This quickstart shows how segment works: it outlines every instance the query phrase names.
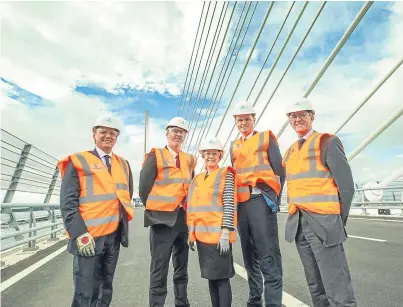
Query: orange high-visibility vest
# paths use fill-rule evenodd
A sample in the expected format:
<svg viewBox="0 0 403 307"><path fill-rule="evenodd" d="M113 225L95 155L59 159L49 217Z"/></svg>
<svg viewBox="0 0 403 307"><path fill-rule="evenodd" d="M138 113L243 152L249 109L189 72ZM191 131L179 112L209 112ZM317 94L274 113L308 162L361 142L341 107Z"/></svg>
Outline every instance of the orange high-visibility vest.
<svg viewBox="0 0 403 307"><path fill-rule="evenodd" d="M281 189L280 179L273 171L269 161L268 152L270 136L277 142L276 136L269 130L263 132L259 132L255 134L248 139L243 141L241 137L231 143L231 148L233 161L232 162L236 170L238 185L238 202L244 202L250 199L250 193L249 186L255 187L257 182L264 182L275 191L278 196Z"/></svg>
<svg viewBox="0 0 403 307"><path fill-rule="evenodd" d="M310 212L322 214L340 214L340 204L338 194L338 189L333 179L330 171L321 161L320 140L325 134L314 132L299 149L298 142L295 142L287 151L283 159L283 164L286 170L288 201L288 210L289 214L295 214L299 208Z"/></svg>
<svg viewBox="0 0 403 307"><path fill-rule="evenodd" d="M198 241L210 244L217 244L220 239L222 229L223 215L223 195L226 177L228 170L235 174L235 170L231 167L226 167L222 168L218 168L209 174L209 176L205 179L206 172L200 173L193 179L191 183L187 200L188 204L187 215L187 221L189 232L189 237L191 241ZM230 231L230 243L236 241L236 231ZM237 225L237 211L235 207L234 220L235 229ZM237 203L236 190L235 185L234 202L235 206Z"/></svg>
<svg viewBox="0 0 403 307"><path fill-rule="evenodd" d="M153 148L150 153L154 152L156 157L157 165L157 175L152 189L146 201L146 209L153 211L174 211L182 201L186 200L186 197L192 177L192 173L197 163L197 158L181 151L179 152L180 170L176 166L176 162L167 148ZM148 153L143 163L144 164L148 157ZM184 209L186 209L186 205L185 203Z"/></svg>
<svg viewBox="0 0 403 307"><path fill-rule="evenodd" d="M59 162L58 165L62 180L68 164L71 161L78 174L80 186L79 203L79 211L83 219L89 233L94 237L104 236L114 232L118 227L120 217L119 214L119 202L123 205L128 215L129 222L134 217L134 207L131 202L129 188L129 167L126 161L113 153L111 163L111 175L108 171L102 160L90 152L80 152L69 156ZM67 234L68 239L70 239L68 232Z"/></svg>

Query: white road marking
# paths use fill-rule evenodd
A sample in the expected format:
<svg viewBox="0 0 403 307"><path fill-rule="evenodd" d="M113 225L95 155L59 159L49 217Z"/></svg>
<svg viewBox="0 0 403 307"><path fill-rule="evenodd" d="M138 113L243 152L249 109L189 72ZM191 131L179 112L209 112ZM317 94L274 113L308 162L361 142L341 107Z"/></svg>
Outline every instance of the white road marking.
<svg viewBox="0 0 403 307"><path fill-rule="evenodd" d="M386 242L386 240L373 238L365 237L360 236L348 235L349 238L354 238L366 240L381 242Z"/></svg>
<svg viewBox="0 0 403 307"><path fill-rule="evenodd" d="M20 280L28 275L48 262L66 250L66 246L64 246L37 262L20 272L1 283L0 288L1 286L0 293L5 290L9 287L13 285Z"/></svg>
<svg viewBox="0 0 403 307"><path fill-rule="evenodd" d="M283 291L283 295L282 304L283 304L287 307L310 307L289 294ZM235 272L240 276L246 280L247 280L247 273L245 269L241 266L236 263L234 263Z"/></svg>
<svg viewBox="0 0 403 307"><path fill-rule="evenodd" d="M403 223L403 220L392 219L388 219L372 218L373 219L367 218L361 218L353 217L349 217L349 221L351 219L362 220L379 221L388 222L392 222Z"/></svg>

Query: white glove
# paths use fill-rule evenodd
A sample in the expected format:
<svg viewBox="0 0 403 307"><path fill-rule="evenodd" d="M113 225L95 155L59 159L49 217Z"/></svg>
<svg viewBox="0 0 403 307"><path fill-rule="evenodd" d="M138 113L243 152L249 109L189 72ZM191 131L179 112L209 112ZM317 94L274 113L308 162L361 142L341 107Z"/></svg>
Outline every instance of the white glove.
<svg viewBox="0 0 403 307"><path fill-rule="evenodd" d="M221 236L218 244L216 248L220 250L220 255L224 256L228 255L230 247L229 236L230 234L228 229L223 229L221 233Z"/></svg>
<svg viewBox="0 0 403 307"><path fill-rule="evenodd" d="M76 241L79 253L81 256L88 257L95 256L95 242L91 234L87 232L80 236L76 238Z"/></svg>

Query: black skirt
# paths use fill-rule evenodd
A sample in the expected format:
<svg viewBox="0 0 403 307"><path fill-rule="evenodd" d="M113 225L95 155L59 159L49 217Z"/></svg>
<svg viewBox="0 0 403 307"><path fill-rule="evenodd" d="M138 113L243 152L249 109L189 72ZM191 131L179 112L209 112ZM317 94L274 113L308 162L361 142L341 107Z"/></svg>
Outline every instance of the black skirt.
<svg viewBox="0 0 403 307"><path fill-rule="evenodd" d="M230 245L230 249L229 254L225 256L221 256L217 248L217 244L210 244L199 242L197 240L197 249L199 258L199 262L201 273L201 277L206 279L213 280L231 278L235 275L234 264L233 266L232 244Z"/></svg>

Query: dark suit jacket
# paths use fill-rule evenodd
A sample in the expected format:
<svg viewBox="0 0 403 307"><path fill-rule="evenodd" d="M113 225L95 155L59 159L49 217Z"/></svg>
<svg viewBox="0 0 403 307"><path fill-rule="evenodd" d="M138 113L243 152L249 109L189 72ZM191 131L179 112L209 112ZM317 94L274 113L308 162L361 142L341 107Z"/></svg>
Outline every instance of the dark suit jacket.
<svg viewBox="0 0 403 307"><path fill-rule="evenodd" d="M269 158L269 162L275 174L280 177L281 188L280 193L278 198L274 190L265 183L257 183L256 187L263 193L268 197L275 203L276 203L279 211L279 208L281 200L281 195L283 188L285 180L285 170L282 164L282 156L278 145L271 135L269 141L269 147L267 153ZM231 145L230 152L231 163L233 167L232 147ZM254 130L253 135L259 132L255 131Z"/></svg>
<svg viewBox="0 0 403 307"><path fill-rule="evenodd" d="M79 211L79 204L80 184L78 174L71 161L70 160L61 184L60 199L60 208L65 227L71 238L68 243L67 251L75 255L79 255L76 243L76 238L88 231ZM122 204L120 204L120 209L122 216L119 226L120 238L122 246L127 247L128 245L128 216ZM96 254L101 253L104 245L105 236L94 238L95 242L95 250ZM129 182L130 198L132 198L133 193L132 172L129 164ZM95 148L91 153L100 158Z"/></svg>
<svg viewBox="0 0 403 307"><path fill-rule="evenodd" d="M302 210L300 214L294 214L288 217L285 229L285 238L289 243L294 240L298 230L299 218L302 213L306 217L312 230L323 242L324 246L332 246L341 243L346 239L347 235L344 227L347 221L351 204L354 194L354 183L350 166L345 155L342 143L337 136L322 136L320 147L321 149L321 160L324 165L328 167L337 186L339 193L339 199L341 206L341 211L340 215L328 214L328 215L312 213Z"/></svg>

